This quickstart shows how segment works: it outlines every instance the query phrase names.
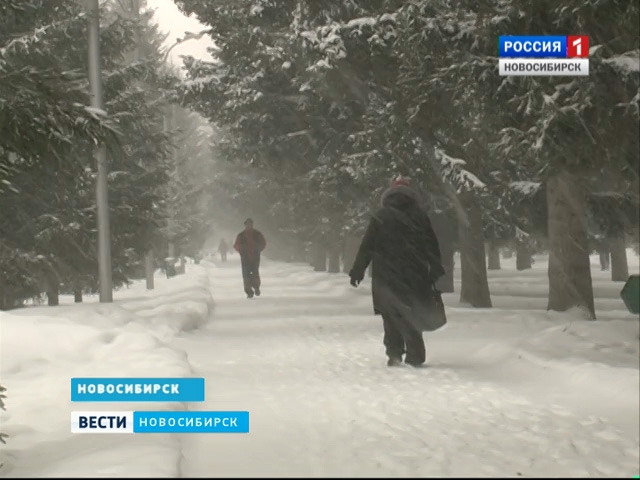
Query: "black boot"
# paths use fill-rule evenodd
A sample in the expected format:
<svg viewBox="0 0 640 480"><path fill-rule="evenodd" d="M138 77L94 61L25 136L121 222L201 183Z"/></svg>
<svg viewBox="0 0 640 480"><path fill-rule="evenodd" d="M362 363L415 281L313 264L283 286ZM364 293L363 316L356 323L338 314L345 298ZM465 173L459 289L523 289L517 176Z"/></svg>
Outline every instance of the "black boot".
<svg viewBox="0 0 640 480"><path fill-rule="evenodd" d="M425 366L426 358L427 357L424 355L419 354L415 356L407 355L405 359L405 363L410 366L416 368L421 368Z"/></svg>
<svg viewBox="0 0 640 480"><path fill-rule="evenodd" d="M403 365L402 364L402 358L400 357L389 357L387 364L387 366L391 367L395 367Z"/></svg>
<svg viewBox="0 0 640 480"><path fill-rule="evenodd" d="M405 363L410 366L414 368L423 368L424 366L424 364L422 363L407 361L405 359Z"/></svg>

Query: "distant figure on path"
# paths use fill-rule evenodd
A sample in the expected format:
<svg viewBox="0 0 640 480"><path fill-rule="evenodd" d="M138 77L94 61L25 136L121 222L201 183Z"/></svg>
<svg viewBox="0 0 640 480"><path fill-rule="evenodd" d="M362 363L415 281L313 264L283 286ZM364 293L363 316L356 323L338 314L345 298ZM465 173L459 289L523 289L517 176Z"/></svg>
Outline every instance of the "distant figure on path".
<svg viewBox="0 0 640 480"><path fill-rule="evenodd" d="M402 356L406 353L405 363L415 367L421 366L426 360L425 344L422 335L423 331L439 328L434 315L429 316L438 300L444 314L439 292L435 291L435 283L445 272L442 266L439 245L426 211L421 207L418 193L410 187L408 180L395 180L382 196L382 206L371 219L350 273L351 285L357 287L364 278L367 267L372 263L372 292L375 315L382 315L384 330L384 342L389 367L402 365Z"/></svg>
<svg viewBox="0 0 640 480"><path fill-rule="evenodd" d="M222 262L226 262L227 260L227 254L229 250L229 247L225 239L222 239L219 244L218 251L221 257Z"/></svg>
<svg viewBox="0 0 640 480"><path fill-rule="evenodd" d="M253 227L253 220L249 218L244 223L245 229L237 235L234 245L235 250L240 254L245 293L249 299L254 296L260 296L261 279L260 278L259 271L261 252L266 248L266 241L264 235Z"/></svg>

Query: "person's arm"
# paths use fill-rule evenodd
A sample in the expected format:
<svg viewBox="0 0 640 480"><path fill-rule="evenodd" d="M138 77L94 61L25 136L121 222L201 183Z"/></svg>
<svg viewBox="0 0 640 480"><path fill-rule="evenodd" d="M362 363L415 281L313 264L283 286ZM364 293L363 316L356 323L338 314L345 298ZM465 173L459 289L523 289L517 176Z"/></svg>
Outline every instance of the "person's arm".
<svg viewBox="0 0 640 480"><path fill-rule="evenodd" d="M266 247L266 240L263 234L260 231L260 251L263 251Z"/></svg>
<svg viewBox="0 0 640 480"><path fill-rule="evenodd" d="M235 250L239 253L240 253L241 247L240 243L241 235L243 234L238 234L235 241L234 246L233 246Z"/></svg>
<svg viewBox="0 0 640 480"><path fill-rule="evenodd" d="M437 237L433 229L428 215L425 212L425 220L426 242L427 254L430 270L429 276L434 283L446 273L442 265L441 254Z"/></svg>
<svg viewBox="0 0 640 480"><path fill-rule="evenodd" d="M377 236L378 226L378 222L374 217L370 221L360 246L353 265L349 274L352 280L352 281L361 282L364 278L366 270L372 260L375 246L375 237Z"/></svg>

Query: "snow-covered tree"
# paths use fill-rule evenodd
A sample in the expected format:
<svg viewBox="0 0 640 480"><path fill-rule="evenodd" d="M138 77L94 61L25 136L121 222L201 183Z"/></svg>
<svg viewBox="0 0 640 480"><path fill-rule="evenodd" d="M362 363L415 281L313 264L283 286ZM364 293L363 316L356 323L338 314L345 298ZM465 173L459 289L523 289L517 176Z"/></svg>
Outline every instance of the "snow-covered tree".
<svg viewBox="0 0 640 480"><path fill-rule="evenodd" d="M166 217L163 233L169 244L173 246L168 253L169 257L179 254L194 256L199 253L213 225L211 213L215 206L208 189L210 185L207 179L211 175L213 162L211 144L213 132L207 121L200 116L173 104L167 110L167 122L173 146L171 152L171 169L169 173L169 180L164 191L164 199L162 204Z"/></svg>
<svg viewBox="0 0 640 480"><path fill-rule="evenodd" d="M6 397L5 393L7 388L2 385L0 385L0 409L2 410L6 410L5 403L4 405L4 400ZM4 444L6 444L6 440L4 439L8 437L8 435L0 431L0 442ZM0 462L0 467L2 467L2 465Z"/></svg>
<svg viewBox="0 0 640 480"><path fill-rule="evenodd" d="M269 194L272 217L281 217L280 228L298 232L306 242L310 231L322 230L324 216L352 231L363 223L378 194L394 174L409 176L427 194L432 210L445 219L454 217L460 231L455 236L463 258L462 299L476 306L491 306L483 241L515 243L519 268L530 266L530 251L541 236L548 235L551 252L549 309L561 310L580 304L594 316L585 234L586 191L607 191L598 187L598 179L608 178L611 190L628 188L623 180L637 180L638 160L634 132L638 128L637 37L637 5L626 2L573 1L549 2L447 0L318 2L250 0L212 3L199 0L177 0L177 5L210 26L216 45L214 62L185 61L189 78L182 92L184 102L224 129L227 135L219 150L224 157L252 169L249 177L266 179L278 186ZM592 32L592 74L588 79L499 77L495 49L497 36L515 32L561 34L585 30ZM279 182L277 173L285 171L287 179ZM638 197L630 193L631 207Z"/></svg>
<svg viewBox="0 0 640 480"><path fill-rule="evenodd" d="M76 2L34 2L11 2L2 5L0 48L0 118L12 118L12 122L0 122L7 134L0 135L0 162L4 167L1 174L0 207L3 213L0 223L0 283L3 294L1 308L12 308L25 298L47 292L50 304L56 305L58 291L74 292L79 301L83 289L91 291L96 289L94 172L92 148L98 140L107 143L110 163L110 214L112 221L112 255L115 285L123 284L136 266L130 250L143 251L146 244L151 241L161 219L155 205L160 199L157 187L167 180L163 164L168 144L163 129L157 91L167 82L158 72L159 38L153 39L155 59L136 65L127 65L123 57L131 47L135 27L128 19L117 16L105 6L101 33L103 74L106 115L88 107L86 18Z"/></svg>
<svg viewBox="0 0 640 480"><path fill-rule="evenodd" d="M236 162L244 162L247 168L256 169L266 174L285 171L286 175L278 185L297 186L298 198L284 196L288 189L281 190L282 196L271 197L268 204L275 206L289 205L300 212L296 217L304 221L281 226L289 233L295 232L304 243L314 230L318 233L315 243L322 243L318 219L325 217L329 219L332 239L330 249L335 252L339 247L344 207L337 202L336 163L335 151L343 139L344 125L340 108L333 102L308 90L304 83L305 53L290 30L290 24L295 18L294 2L259 3L255 2L220 3L214 6L203 2L185 1L177 3L188 13L197 13L201 21L212 26L212 34L218 48L215 52L216 62L208 63L187 58L186 63L188 78L182 93L185 103L225 130L234 140L219 145L219 153ZM314 194L324 193L325 186L327 194L322 202L314 201ZM249 34L238 25L230 26L242 18L246 23ZM273 210L263 212L267 216L277 213ZM275 20L274 12L284 13ZM311 195L306 202L305 194Z"/></svg>
<svg viewBox="0 0 640 480"><path fill-rule="evenodd" d="M633 2L566 1L562 2L541 1L534 3L513 0L502 3L496 34L512 33L561 34L568 32L588 32L590 40L590 75L584 78L540 77L506 78L496 92L495 101L511 107L517 122L505 122L501 135L499 152L508 157L520 156L536 164L540 178L546 185L549 214L550 280L549 309L565 310L576 305L583 307L595 318L589 261L586 222L587 196L604 181L621 185L625 176L637 183L638 159L637 146L639 73L638 68L638 4Z"/></svg>

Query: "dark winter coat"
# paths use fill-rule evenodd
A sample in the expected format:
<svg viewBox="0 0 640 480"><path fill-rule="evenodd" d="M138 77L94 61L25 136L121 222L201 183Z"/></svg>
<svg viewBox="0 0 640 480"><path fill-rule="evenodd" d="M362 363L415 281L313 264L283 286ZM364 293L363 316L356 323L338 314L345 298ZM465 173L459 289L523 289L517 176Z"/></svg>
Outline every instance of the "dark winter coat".
<svg viewBox="0 0 640 480"><path fill-rule="evenodd" d="M261 252L266 248L266 241L264 236L260 231L253 229L249 231L245 230L239 233L234 244L234 248L240 255L243 261L259 261Z"/></svg>
<svg viewBox="0 0 640 480"><path fill-rule="evenodd" d="M383 194L382 206L370 221L350 274L351 277L361 281L369 264L372 263L372 290L374 310L376 314L394 316L400 309L404 312L421 309L432 300L431 293L436 280L444 274L438 242L426 211L421 207L417 194L408 187L400 186L389 189ZM399 304L404 308L398 309Z"/></svg>

